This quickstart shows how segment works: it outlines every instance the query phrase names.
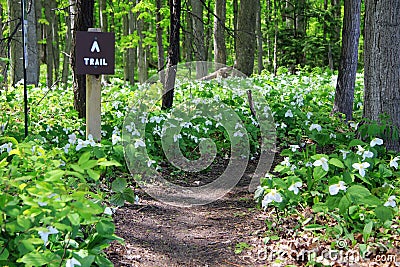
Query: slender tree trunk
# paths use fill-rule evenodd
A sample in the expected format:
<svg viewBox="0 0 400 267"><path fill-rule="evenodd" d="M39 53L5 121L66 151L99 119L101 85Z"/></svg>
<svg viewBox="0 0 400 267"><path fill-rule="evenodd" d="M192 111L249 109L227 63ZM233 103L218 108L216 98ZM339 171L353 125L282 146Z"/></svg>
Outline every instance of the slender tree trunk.
<svg viewBox="0 0 400 267"><path fill-rule="evenodd" d="M192 62L193 60L193 50L194 46L193 43L194 39L193 37L194 35L193 24L191 2L192 1L188 1L186 5L189 11L185 13L185 23L186 29L184 30L183 39L184 37L183 44L183 58L184 58L186 62Z"/></svg>
<svg viewBox="0 0 400 267"><path fill-rule="evenodd" d="M44 1L44 7L46 20L49 22L45 27L45 38L46 42L45 49L45 58L47 70L46 75L46 83L47 87L51 87L53 83L54 69L54 61L55 63L54 56L53 43L54 39L53 30L53 22L55 14L52 10L53 6L52 5L52 1Z"/></svg>
<svg viewBox="0 0 400 267"><path fill-rule="evenodd" d="M214 29L214 62L226 65L226 54L225 33L226 11L226 0L216 0L215 2L215 6Z"/></svg>
<svg viewBox="0 0 400 267"><path fill-rule="evenodd" d="M238 8L239 10L238 0L233 0L233 20L234 38L234 54L237 55L237 48L238 30ZM236 65L236 58L234 66L235 65Z"/></svg>
<svg viewBox="0 0 400 267"><path fill-rule="evenodd" d="M94 23L93 13L94 11L94 0L76 0L76 12L74 26L73 31L74 31L72 44L73 44L71 60L71 65L73 72L73 76L74 84L73 82L74 92L74 106L78 113L80 118L86 117L86 79L85 75L77 75L76 72L75 56L76 38L76 31L87 31L88 29L93 27Z"/></svg>
<svg viewBox="0 0 400 267"><path fill-rule="evenodd" d="M102 32L108 32L108 23L107 6L107 1L105 0L99 0L99 9L100 25Z"/></svg>
<svg viewBox="0 0 400 267"><path fill-rule="evenodd" d="M182 0L169 0L170 14L170 30L169 43L167 64L166 75L166 79L165 84L164 93L162 97L162 109L167 109L172 107L176 74L176 69L172 68L178 64L179 56L179 49L180 27L181 1Z"/></svg>
<svg viewBox="0 0 400 267"><path fill-rule="evenodd" d="M239 9L238 20L237 60L237 67L240 71L249 76L253 73L254 65L254 58L256 43L255 29L256 19L256 11L258 8L259 0L248 0L246 1L241 1Z"/></svg>
<svg viewBox="0 0 400 267"><path fill-rule="evenodd" d="M26 16L28 24L27 29L27 84L31 84L38 85L40 68L39 67L39 57L37 37L36 27L37 23L37 19L35 11L35 2L41 0L32 0L30 9L27 8L27 16Z"/></svg>
<svg viewBox="0 0 400 267"><path fill-rule="evenodd" d="M12 0L8 0L8 11L10 23L10 37L8 46L10 50L9 55L10 53L10 80L12 85L14 85L19 81L23 79L23 64L22 57L23 57L21 41L22 36L21 33L21 22L19 18L21 17L21 5L19 1Z"/></svg>
<svg viewBox="0 0 400 267"><path fill-rule="evenodd" d="M108 23L107 4L107 0L99 0L99 17L100 27L102 32L108 32ZM101 76L103 84L104 83L107 83L109 80L109 76L107 75L103 75Z"/></svg>
<svg viewBox="0 0 400 267"><path fill-rule="evenodd" d="M128 48L129 62L129 66L130 64L128 75L128 79L131 85L135 85L135 68L137 64L137 56L136 49L132 48ZM132 35L135 33L136 29L136 17L134 13L131 9L129 12L129 34ZM131 2L129 2L133 5L135 4Z"/></svg>
<svg viewBox="0 0 400 267"><path fill-rule="evenodd" d="M164 57L163 36L163 30L160 24L162 20L162 16L160 12L160 11L162 7L162 0L156 0L156 38L157 44L158 64L158 71L160 71L164 69L165 60ZM160 80L163 86L165 85L165 76L161 74L160 76Z"/></svg>
<svg viewBox="0 0 400 267"><path fill-rule="evenodd" d="M3 80L3 81L0 82L1 89L7 82L7 73L8 65L6 62L6 61L1 60L0 63L0 74ZM5 58L7 58L7 46L4 41L1 43L0 44L0 57ZM0 29L3 29L3 7L1 3L0 6ZM0 30L0 38L2 41L4 37L3 34L3 30Z"/></svg>
<svg viewBox="0 0 400 267"><path fill-rule="evenodd" d="M353 105L354 97L354 90L356 77L358 58L358 47L360 32L360 24L361 0L344 0L344 12L342 36L342 47L341 58L339 66L339 71L334 103L333 110L334 113L339 112L345 114L347 121L352 120Z"/></svg>
<svg viewBox="0 0 400 267"><path fill-rule="evenodd" d="M258 70L258 74L262 74L261 73L264 68L263 63L263 37L261 27L261 4L260 0L258 0L258 8L256 12L256 25L257 45L257 56Z"/></svg>
<svg viewBox="0 0 400 267"><path fill-rule="evenodd" d="M70 62L71 50L72 35L71 26L71 17L72 16L69 15L65 16L65 22L67 26L65 37L65 44L63 54L63 60L62 75L61 79L63 86L64 90L66 90L68 86L68 79L70 71L69 66Z"/></svg>
<svg viewBox="0 0 400 267"><path fill-rule="evenodd" d="M278 32L278 26L277 9L278 11L277 4L277 0L274 0L274 38L274 42L273 61L273 72L275 77L277 74L278 63L277 62L277 50Z"/></svg>
<svg viewBox="0 0 400 267"><path fill-rule="evenodd" d="M379 1L369 0L365 0L365 26L364 55L364 80L365 84L364 99L364 117L371 120L377 121L381 120L380 116L385 115L389 116L389 123L393 123L392 131L387 132L385 143L387 148L399 152L400 148L399 135L400 121L400 47L397 40L400 40L400 2L397 0L383 0Z"/></svg>
<svg viewBox="0 0 400 267"><path fill-rule="evenodd" d="M123 59L124 77L124 81L128 81L129 79L129 71L133 66L130 65L130 61L128 49L124 49L123 52ZM124 13L122 16L122 35L124 36L128 36L129 32L129 13Z"/></svg>
<svg viewBox="0 0 400 267"><path fill-rule="evenodd" d="M205 46L204 37L204 32L203 9L203 5L201 1L197 0L191 0L193 24L194 48L195 60L200 62L196 62L196 78L201 78L207 75L207 65L203 62L207 60L207 51Z"/></svg>
<svg viewBox="0 0 400 267"><path fill-rule="evenodd" d="M145 82L148 79L147 70L146 56L145 49L143 43L144 36L143 32L144 28L144 22L142 18L141 18L137 20L137 33L139 38L137 50L138 69L139 83L141 84ZM139 16L139 14L136 15Z"/></svg>
<svg viewBox="0 0 400 267"><path fill-rule="evenodd" d="M265 17L265 25L267 25L267 32L266 36L267 50L267 64L269 68L271 61L271 19L272 21L271 16L272 9L271 4L271 0L267 0L266 14Z"/></svg>
<svg viewBox="0 0 400 267"><path fill-rule="evenodd" d="M57 2L55 1L51 1L52 2L53 18L52 23L53 21L52 27L53 41L52 46L53 44L53 49L54 69L55 79L58 80L60 75L60 48L59 50L60 45L58 31L59 33L59 26L58 28L59 22L59 16L57 16L54 10L57 8Z"/></svg>

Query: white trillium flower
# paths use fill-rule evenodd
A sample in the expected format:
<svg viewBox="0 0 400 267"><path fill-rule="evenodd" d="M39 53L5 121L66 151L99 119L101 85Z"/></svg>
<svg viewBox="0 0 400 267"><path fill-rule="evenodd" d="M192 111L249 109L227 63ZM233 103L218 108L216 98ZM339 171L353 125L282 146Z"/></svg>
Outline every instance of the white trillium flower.
<svg viewBox="0 0 400 267"><path fill-rule="evenodd" d="M384 203L384 206L389 206L394 208L395 206L396 208L396 200L395 202L396 196L393 195L389 197L387 202Z"/></svg>
<svg viewBox="0 0 400 267"><path fill-rule="evenodd" d="M358 128L359 123L351 122L350 124L351 128L353 128L355 130L359 129Z"/></svg>
<svg viewBox="0 0 400 267"><path fill-rule="evenodd" d="M289 191L293 191L293 193L297 195L299 193L299 189L302 185L302 182L297 182L293 184L288 188Z"/></svg>
<svg viewBox="0 0 400 267"><path fill-rule="evenodd" d="M56 234L60 232L55 228L51 226L49 226L47 227L48 231L44 232L42 231L38 231L38 233L43 241L45 246L48 241L48 236L51 234Z"/></svg>
<svg viewBox="0 0 400 267"><path fill-rule="evenodd" d="M365 149L359 145L357 145L357 150L356 154L361 155L365 152Z"/></svg>
<svg viewBox="0 0 400 267"><path fill-rule="evenodd" d="M81 263L77 260L74 258L70 259L68 259L66 263L66 267L68 267L81 266Z"/></svg>
<svg viewBox="0 0 400 267"><path fill-rule="evenodd" d="M340 190L346 191L347 187L345 186L345 182L343 181L339 181L339 183L331 185L330 187L329 185L329 193L332 195L337 195Z"/></svg>
<svg viewBox="0 0 400 267"><path fill-rule="evenodd" d="M288 167L291 166L290 161L289 163L290 158L289 157L285 157L284 159L280 164Z"/></svg>
<svg viewBox="0 0 400 267"><path fill-rule="evenodd" d="M365 158L373 158L374 155L373 152L372 152L368 150L364 151L362 160L365 160Z"/></svg>
<svg viewBox="0 0 400 267"><path fill-rule="evenodd" d="M180 140L182 137L182 135L180 134L174 134L173 138L175 143L176 142L178 141L179 138Z"/></svg>
<svg viewBox="0 0 400 267"><path fill-rule="evenodd" d="M140 139L138 140L136 140L134 144L135 149L136 148L141 147L145 147L146 145L144 141Z"/></svg>
<svg viewBox="0 0 400 267"><path fill-rule="evenodd" d="M307 114L306 114L308 121L310 119L313 114L312 112L307 112Z"/></svg>
<svg viewBox="0 0 400 267"><path fill-rule="evenodd" d="M74 134L76 133L71 133L73 134L68 135L68 142L73 145L74 144L76 143L77 139L76 135Z"/></svg>
<svg viewBox="0 0 400 267"><path fill-rule="evenodd" d="M113 134L112 137L112 144L115 145L120 141L121 141L121 137L116 134Z"/></svg>
<svg viewBox="0 0 400 267"><path fill-rule="evenodd" d="M283 129L287 127L287 126L283 121L280 127L282 128L280 129Z"/></svg>
<svg viewBox="0 0 400 267"><path fill-rule="evenodd" d="M348 153L349 155L350 151L344 150L338 150L342 153L343 159L343 160L346 159L347 155Z"/></svg>
<svg viewBox="0 0 400 267"><path fill-rule="evenodd" d="M6 143L0 146L0 154L3 153L4 150L6 150L8 154L12 149L12 145L14 145L10 142L8 143Z"/></svg>
<svg viewBox="0 0 400 267"><path fill-rule="evenodd" d="M373 138L375 139L371 140L370 145L372 147L374 147L376 145L383 145L383 140L379 138Z"/></svg>
<svg viewBox="0 0 400 267"><path fill-rule="evenodd" d="M299 150L300 146L298 145L290 145L290 150L291 148L292 152L296 152L298 148Z"/></svg>
<svg viewBox="0 0 400 267"><path fill-rule="evenodd" d="M293 117L293 114L291 110L290 109L286 111L285 116L286 117Z"/></svg>
<svg viewBox="0 0 400 267"><path fill-rule="evenodd" d="M236 132L235 132L233 136L235 137L240 136L238 137L243 137L244 135L240 130Z"/></svg>
<svg viewBox="0 0 400 267"><path fill-rule="evenodd" d="M400 158L396 156L396 157L390 160L389 166L392 167L394 167L397 171L398 167L398 163L397 162Z"/></svg>
<svg viewBox="0 0 400 267"><path fill-rule="evenodd" d="M351 166L360 172L359 173L363 178L365 175L365 169L366 169L371 166L370 165L368 162L365 162L361 163L355 163Z"/></svg>
<svg viewBox="0 0 400 267"><path fill-rule="evenodd" d="M280 194L278 193L276 189L272 189L269 193L264 196L264 198L262 202L262 207L266 208L265 207L270 203L273 202L273 201L278 203L282 202L282 198Z"/></svg>
<svg viewBox="0 0 400 267"><path fill-rule="evenodd" d="M309 128L310 132L311 131L315 129L319 132L323 129L322 128L319 124L311 124Z"/></svg>
<svg viewBox="0 0 400 267"><path fill-rule="evenodd" d="M323 169L323 170L327 171L329 170L329 166L328 161L325 157L320 158L322 159L317 160L312 164L317 167L317 166L321 166Z"/></svg>

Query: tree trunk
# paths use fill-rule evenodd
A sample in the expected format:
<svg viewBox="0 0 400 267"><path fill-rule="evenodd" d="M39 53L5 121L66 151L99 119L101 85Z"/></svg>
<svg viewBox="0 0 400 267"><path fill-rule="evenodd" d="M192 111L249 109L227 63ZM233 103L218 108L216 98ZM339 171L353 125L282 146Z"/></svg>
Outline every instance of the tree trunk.
<svg viewBox="0 0 400 267"><path fill-rule="evenodd" d="M207 58L207 52L205 47L204 38L204 32L203 9L203 5L201 1L197 0L191 0L193 24L194 48L195 60L200 62L196 62L196 78L201 78L207 75L207 66L204 62Z"/></svg>
<svg viewBox="0 0 400 267"><path fill-rule="evenodd" d="M51 87L53 83L54 65L55 60L54 57L53 43L54 39L53 31L53 27L55 12L51 10L53 9L52 1L44 1L44 6L46 20L49 22L45 26L45 38L46 42L45 49L45 58L47 70L46 75L46 84L49 89Z"/></svg>
<svg viewBox="0 0 400 267"><path fill-rule="evenodd" d="M258 74L262 74L261 73L264 68L263 63L263 37L261 27L261 2L258 0L259 3L258 6L256 18L256 25L257 45L257 56L258 70Z"/></svg>
<svg viewBox="0 0 400 267"><path fill-rule="evenodd" d="M163 36L163 30L160 24L162 20L162 16L160 12L162 5L162 0L156 0L156 38L157 44L158 64L158 71L162 71L164 68L165 61L164 57ZM164 72L160 75L160 80L163 86L165 85L165 77L166 76L162 75Z"/></svg>
<svg viewBox="0 0 400 267"><path fill-rule="evenodd" d="M278 26L277 9L278 11L277 4L277 0L274 0L274 41L273 60L273 72L275 77L277 74L277 70L278 66L277 61L277 48L278 34L278 30L279 30Z"/></svg>
<svg viewBox="0 0 400 267"><path fill-rule="evenodd" d="M400 38L400 2L397 0L383 0L379 1L365 0L365 13L364 68L364 80L365 84L364 99L364 117L371 120L380 121L380 115L389 115L389 121L393 125L392 130L385 139L386 148L400 152L400 144L398 136L400 125L400 49L398 41ZM397 136L390 135L397 132Z"/></svg>
<svg viewBox="0 0 400 267"><path fill-rule="evenodd" d="M53 40L54 40L52 44L53 46L53 50L54 68L55 80L58 80L60 75L60 50L59 48L60 44L58 31L59 33L59 16L53 11L54 17L53 15L52 23L53 21L52 28ZM57 8L57 2L55 1L51 1L52 3L52 10L54 10Z"/></svg>
<svg viewBox="0 0 400 267"><path fill-rule="evenodd" d="M353 105L354 97L354 90L356 77L358 58L358 47L360 32L361 0L344 0L344 12L342 36L342 45L341 58L339 66L339 70L334 103L333 110L334 113L339 112L345 114L346 118L346 121L352 120Z"/></svg>
<svg viewBox="0 0 400 267"><path fill-rule="evenodd" d="M63 59L62 74L61 81L63 85L63 89L66 90L68 87L68 79L70 71L69 72L69 67L71 52L72 33L71 26L71 15L67 15L66 17L65 15L65 23L67 27L65 35L65 44L63 54Z"/></svg>
<svg viewBox="0 0 400 267"><path fill-rule="evenodd" d="M0 74L2 79L3 79L0 83L1 89L7 82L7 71L8 65L6 61L2 60L0 60ZM4 41L0 45L0 57L5 58L7 58L7 51L6 49L7 47ZM3 7L1 3L0 6L0 29L3 29ZM4 31L0 30L0 39L3 40L4 36L3 37L3 32Z"/></svg>
<svg viewBox="0 0 400 267"><path fill-rule="evenodd" d="M128 48L127 48L123 50L123 59L124 77L124 81L129 81L129 72L130 68L135 67L130 65L129 55ZM124 36L128 36L129 32L129 13L124 13L122 16L122 35Z"/></svg>
<svg viewBox="0 0 400 267"><path fill-rule="evenodd" d="M135 70L137 63L137 56L136 49L132 48L128 48L129 62L129 66L128 79L130 84L133 85L135 84ZM132 35L135 33L136 29L136 17L134 13L130 9L129 14L129 34ZM131 2L132 4L133 6L133 2Z"/></svg>
<svg viewBox="0 0 400 267"><path fill-rule="evenodd" d="M237 48L238 30L238 11L239 7L238 4L238 0L233 0L233 20L234 38L234 54L237 55ZM235 66L236 64L236 59L235 61Z"/></svg>
<svg viewBox="0 0 400 267"><path fill-rule="evenodd" d="M194 41L193 35L194 37L193 23L191 7L191 3L189 0L187 3L187 7L189 11L185 13L185 25L186 27L184 31L183 38L184 38L183 43L183 58L184 58L186 62L192 62L193 60L193 39Z"/></svg>
<svg viewBox="0 0 400 267"><path fill-rule="evenodd" d="M237 69L249 76L253 73L254 63L254 58L256 43L255 29L256 19L256 11L260 3L259 0L249 0L247 1L241 1L240 4L238 18L238 30L237 37L238 35L237 46Z"/></svg>
<svg viewBox="0 0 400 267"><path fill-rule="evenodd" d="M26 18L28 23L27 30L27 84L31 84L38 85L40 68L39 67L39 57L37 37L36 27L37 23L37 19L35 11L35 2L41 0L32 0L31 5L31 9L27 10L27 14Z"/></svg>
<svg viewBox="0 0 400 267"><path fill-rule="evenodd" d="M107 1L105 0L99 0L99 4L100 22L101 31L104 32L108 32L108 23L107 6Z"/></svg>
<svg viewBox="0 0 400 267"><path fill-rule="evenodd" d="M165 84L164 93L162 97L162 109L167 109L172 107L175 82L176 74L176 69L172 68L178 64L179 56L179 48L180 26L181 0L169 0L170 14L170 30L169 43L167 64L166 75L166 79Z"/></svg>
<svg viewBox="0 0 400 267"><path fill-rule="evenodd" d="M214 62L226 65L226 54L225 33L226 11L226 0L216 0L215 2L215 6L214 29Z"/></svg>
<svg viewBox="0 0 400 267"><path fill-rule="evenodd" d="M8 3L8 11L10 23L10 36L8 45L10 49L10 76L11 84L14 85L19 81L23 79L23 64L22 57L23 57L21 41L22 40L21 29L21 22L19 19L21 16L21 5L19 1L9 0Z"/></svg>
<svg viewBox="0 0 400 267"><path fill-rule="evenodd" d="M141 84L145 82L148 79L147 70L146 56L145 49L143 43L144 36L143 32L144 24L143 18L141 18L137 20L137 33L139 38L137 50L138 71L138 75L139 83ZM139 16L139 13L136 15Z"/></svg>
<svg viewBox="0 0 400 267"><path fill-rule="evenodd" d="M76 31L86 31L94 25L94 20L93 16L94 8L94 0L76 0L76 12L74 25L73 32L73 38L72 45L73 43L71 61L71 66L73 71L73 75L74 101L74 107L78 112L80 118L86 117L86 79L85 75L77 75L76 72L75 56L76 38Z"/></svg>

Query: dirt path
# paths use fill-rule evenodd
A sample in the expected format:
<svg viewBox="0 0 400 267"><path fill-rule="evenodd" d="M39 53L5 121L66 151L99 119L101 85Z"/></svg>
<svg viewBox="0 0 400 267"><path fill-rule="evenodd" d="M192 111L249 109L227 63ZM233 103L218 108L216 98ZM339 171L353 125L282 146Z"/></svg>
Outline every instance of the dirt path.
<svg viewBox="0 0 400 267"><path fill-rule="evenodd" d="M234 254L234 247L239 242L250 243L253 234L263 228L264 222L255 209L252 199L252 195L237 188L233 193L223 199L206 206L191 208L180 208L168 206L150 199L142 200L141 205L120 209L115 215L117 234L125 238L125 245L115 244L113 250L109 255L116 266L227 266L248 265L249 262L242 259Z"/></svg>
<svg viewBox="0 0 400 267"><path fill-rule="evenodd" d="M107 255L116 267L121 266L159 267L222 266L288 266L305 266L311 253L322 255L325 251L342 253L342 257L330 261L330 266L400 266L399 262L373 262L356 259L346 258L347 255L357 255L358 248L348 254L344 251L331 249L332 240L327 240L323 232L314 232L304 231L302 223L307 218L322 225L331 223L313 214L309 208L299 209L299 215L293 215L278 219L275 210L271 209L266 212L256 209L252 194L247 191L254 164L251 164L238 185L229 193L221 199L208 205L190 208L180 208L167 205L156 201L140 190L136 192L141 199L139 205L129 205L117 210L114 215L117 235L125 239L125 244L114 243L106 251ZM201 177L185 177L184 182L190 184ZM400 250L397 244L391 254L398 255ZM209 174L204 180L211 179ZM325 258L315 259L321 262ZM305 251L304 258L300 252ZM400 260L399 255L395 261Z"/></svg>

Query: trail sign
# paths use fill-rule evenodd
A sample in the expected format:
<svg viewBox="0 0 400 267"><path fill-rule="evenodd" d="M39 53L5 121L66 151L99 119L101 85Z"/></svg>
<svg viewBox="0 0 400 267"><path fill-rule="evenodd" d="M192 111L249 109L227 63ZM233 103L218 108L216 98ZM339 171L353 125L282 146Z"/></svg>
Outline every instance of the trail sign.
<svg viewBox="0 0 400 267"><path fill-rule="evenodd" d="M115 68L115 37L114 33L92 32L76 31L76 68L77 74L90 74L94 75L107 74L114 74Z"/></svg>

